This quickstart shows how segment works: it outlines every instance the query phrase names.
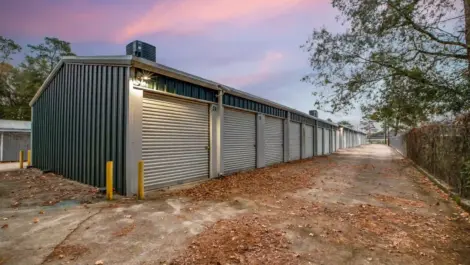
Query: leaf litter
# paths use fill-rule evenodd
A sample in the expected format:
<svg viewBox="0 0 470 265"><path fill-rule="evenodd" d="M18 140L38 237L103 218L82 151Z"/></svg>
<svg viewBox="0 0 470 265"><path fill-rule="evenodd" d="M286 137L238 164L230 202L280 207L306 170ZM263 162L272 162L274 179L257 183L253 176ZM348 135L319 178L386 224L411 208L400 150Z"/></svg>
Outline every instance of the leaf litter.
<svg viewBox="0 0 470 265"><path fill-rule="evenodd" d="M401 170L399 163L385 168L368 164L342 166L341 162L324 161L320 158L281 165L254 171L235 174L218 180L206 182L193 188L171 192L172 195L188 197L196 201L213 200L229 200L234 197L245 197L256 202L258 206L256 213L248 214L231 219L218 221L200 234L192 238L192 242L189 248L173 261L173 264L290 264L307 263L306 253L297 253L291 246L291 241L287 240L286 233L295 233L301 246L307 239L332 244L338 244L347 248L351 246L371 251L375 249L391 253L400 253L413 256L425 263L432 262L447 264L466 251L470 245L470 227L454 222L449 221L438 215L431 217L410 211L405 211L406 207L412 209L424 208L428 206L423 200L413 200L381 194L371 195L388 206L382 207L365 204L360 205L339 203L334 205L310 201L287 195L302 189L311 189L320 185L315 184L315 178L321 170L329 170L332 164L344 174L333 176L340 182L348 181L348 175L369 172L387 172L387 179L407 179L410 172ZM340 193L340 188L330 188L331 192ZM430 185L425 181L421 184ZM464 213L462 217L469 218Z"/></svg>

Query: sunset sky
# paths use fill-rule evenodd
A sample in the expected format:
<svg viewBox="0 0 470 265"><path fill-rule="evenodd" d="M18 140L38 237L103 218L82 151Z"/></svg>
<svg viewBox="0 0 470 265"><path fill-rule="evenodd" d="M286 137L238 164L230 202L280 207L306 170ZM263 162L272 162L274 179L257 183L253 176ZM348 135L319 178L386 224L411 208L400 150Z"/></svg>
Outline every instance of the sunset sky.
<svg viewBox="0 0 470 265"><path fill-rule="evenodd" d="M309 73L308 54L299 48L307 39L313 28L325 27L336 32L344 29L335 19L336 13L327 0L68 0L7 0L2 3L0 11L0 35L13 39L23 45L40 42L44 36L53 36L71 42L73 51L78 55L125 55L125 45L129 42L138 39L157 46L157 62L206 78L213 80L280 103L304 112L314 108L313 86L300 82L301 77ZM330 118L334 121L345 119L357 125L360 119L360 111L355 111L349 115L320 113L321 118Z"/></svg>

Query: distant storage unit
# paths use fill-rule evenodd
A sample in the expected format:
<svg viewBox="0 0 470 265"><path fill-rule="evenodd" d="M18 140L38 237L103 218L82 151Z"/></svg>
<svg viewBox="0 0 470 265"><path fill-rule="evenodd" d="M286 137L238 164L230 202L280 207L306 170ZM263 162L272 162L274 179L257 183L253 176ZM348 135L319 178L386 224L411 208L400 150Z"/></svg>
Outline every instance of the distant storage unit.
<svg viewBox="0 0 470 265"><path fill-rule="evenodd" d="M199 180L213 178L238 172L331 153L337 149L332 136L336 131L337 141L345 143L340 148L357 146L362 143L351 139L359 139L363 133L349 129L265 99L135 56L117 56L113 57L63 57L31 102L33 116L32 127L32 158L33 166L43 170L50 170L71 179L99 187L105 187L105 161L114 161L114 185L117 192L128 195L135 194L137 189L137 167L140 160L144 161L144 183L146 191Z"/></svg>
<svg viewBox="0 0 470 265"><path fill-rule="evenodd" d="M31 122L29 121L5 120L0 120L0 162L8 162L19 161L19 153L22 149L24 152L23 158L26 162L27 158L27 152L30 148Z"/></svg>

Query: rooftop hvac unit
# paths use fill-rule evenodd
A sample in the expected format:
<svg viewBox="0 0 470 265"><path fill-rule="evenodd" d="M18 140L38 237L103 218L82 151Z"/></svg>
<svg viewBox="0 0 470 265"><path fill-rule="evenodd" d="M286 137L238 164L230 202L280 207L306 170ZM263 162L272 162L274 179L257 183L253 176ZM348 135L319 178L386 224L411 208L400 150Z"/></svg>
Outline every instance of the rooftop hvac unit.
<svg viewBox="0 0 470 265"><path fill-rule="evenodd" d="M318 111L316 110L310 110L309 113L309 115L313 116L317 118L318 118Z"/></svg>
<svg viewBox="0 0 470 265"><path fill-rule="evenodd" d="M126 54L128 55L132 55L134 56L143 58L151 61L156 62L156 47L147 43L140 41L137 40L130 43L126 46Z"/></svg>

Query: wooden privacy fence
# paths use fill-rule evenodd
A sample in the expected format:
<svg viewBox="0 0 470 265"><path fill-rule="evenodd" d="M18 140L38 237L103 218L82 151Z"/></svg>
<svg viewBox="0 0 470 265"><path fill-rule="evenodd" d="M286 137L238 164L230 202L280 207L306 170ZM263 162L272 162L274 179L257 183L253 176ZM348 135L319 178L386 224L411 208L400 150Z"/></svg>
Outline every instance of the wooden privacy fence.
<svg viewBox="0 0 470 265"><path fill-rule="evenodd" d="M452 124L435 124L412 129L407 133L401 136L390 138L390 145L434 176L444 181L450 185L456 193L463 197L470 198L470 120L468 117L457 121Z"/></svg>

